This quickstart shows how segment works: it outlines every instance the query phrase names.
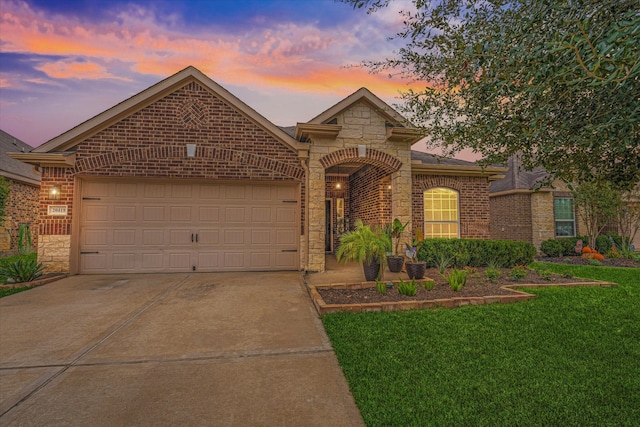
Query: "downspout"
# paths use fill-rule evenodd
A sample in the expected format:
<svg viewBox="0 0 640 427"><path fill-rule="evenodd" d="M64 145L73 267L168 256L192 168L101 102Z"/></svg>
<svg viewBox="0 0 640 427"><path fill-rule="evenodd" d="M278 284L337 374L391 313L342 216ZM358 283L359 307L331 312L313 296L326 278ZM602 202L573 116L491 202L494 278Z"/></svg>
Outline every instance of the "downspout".
<svg viewBox="0 0 640 427"><path fill-rule="evenodd" d="M302 166L305 173L305 220L304 227L306 244L305 242L306 249L305 252L305 264L304 269L306 275L308 273L309 259L310 254L309 248L310 244L309 229L309 193L310 189L309 187L310 183L309 172L309 158L302 160L301 161Z"/></svg>

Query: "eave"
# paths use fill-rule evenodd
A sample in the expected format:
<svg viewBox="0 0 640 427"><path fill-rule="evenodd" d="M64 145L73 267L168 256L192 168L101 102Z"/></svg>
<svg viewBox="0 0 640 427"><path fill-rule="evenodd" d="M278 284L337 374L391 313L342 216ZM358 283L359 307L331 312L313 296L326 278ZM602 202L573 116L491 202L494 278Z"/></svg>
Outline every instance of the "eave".
<svg viewBox="0 0 640 427"><path fill-rule="evenodd" d="M5 171L0 171L0 175L13 181L19 182L20 183L39 187L41 184L39 180L34 179L22 176L22 175L15 174Z"/></svg>
<svg viewBox="0 0 640 427"><path fill-rule="evenodd" d="M411 169L413 173L434 175L457 176L465 176L488 177L489 182L505 178L504 173L508 171L508 168L502 167L493 167L467 166L454 165L432 164L412 164Z"/></svg>
<svg viewBox="0 0 640 427"><path fill-rule="evenodd" d="M413 144L423 138L424 136L421 131L415 128L397 127L389 127L386 132L387 140L393 142L409 142Z"/></svg>
<svg viewBox="0 0 640 427"><path fill-rule="evenodd" d="M36 153L32 152L28 153L15 152L11 152L7 155L12 158L37 167L51 167L70 168L76 165L75 164L76 154L67 152L57 153Z"/></svg>
<svg viewBox="0 0 640 427"><path fill-rule="evenodd" d="M326 138L336 138L342 129L342 125L324 124L317 124L301 123L297 123L296 128L296 132L295 136L298 140L302 141L306 139L315 137Z"/></svg>

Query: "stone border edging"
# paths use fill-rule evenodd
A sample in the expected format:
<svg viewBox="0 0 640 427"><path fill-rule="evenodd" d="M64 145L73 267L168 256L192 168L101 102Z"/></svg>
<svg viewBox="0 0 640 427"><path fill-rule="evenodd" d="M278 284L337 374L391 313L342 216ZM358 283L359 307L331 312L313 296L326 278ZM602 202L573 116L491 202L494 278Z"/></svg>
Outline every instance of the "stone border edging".
<svg viewBox="0 0 640 427"><path fill-rule="evenodd" d="M552 286L561 287L595 286L606 287L618 287L616 283L596 281L578 282L554 284L523 284L505 285L500 288L515 294L513 295L500 295L476 297L458 297L428 300L387 302L347 304L326 304L317 289L359 289L375 287L375 282L368 282L316 285L307 285L308 292L319 315L337 312L367 312L394 311L435 308L439 307L452 308L469 305L478 305L496 303L505 304L535 299L536 295L513 289L515 287L548 287Z"/></svg>
<svg viewBox="0 0 640 427"><path fill-rule="evenodd" d="M28 282L15 283L9 284L4 284L0 285L1 288L9 288L32 287L36 287L44 285L58 280L63 278L68 277L68 274L58 274Z"/></svg>

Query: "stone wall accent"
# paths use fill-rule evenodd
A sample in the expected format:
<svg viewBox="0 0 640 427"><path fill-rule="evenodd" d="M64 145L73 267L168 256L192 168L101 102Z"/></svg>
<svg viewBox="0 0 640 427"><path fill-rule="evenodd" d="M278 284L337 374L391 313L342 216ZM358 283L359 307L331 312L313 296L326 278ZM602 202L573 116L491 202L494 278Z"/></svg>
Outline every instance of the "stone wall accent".
<svg viewBox="0 0 640 427"><path fill-rule="evenodd" d="M531 197L531 193L515 193L490 198L490 224L491 238L498 240L508 240L532 242L532 228Z"/></svg>
<svg viewBox="0 0 640 427"><path fill-rule="evenodd" d="M413 174L413 222L416 227L423 228L424 220L424 191L437 187L442 187L454 189L459 192L460 237L467 238L489 239L491 237L489 228L490 208L488 191L489 187L488 177L446 176Z"/></svg>
<svg viewBox="0 0 640 427"><path fill-rule="evenodd" d="M390 191L390 207L384 207L384 215L393 218L398 217L403 223L411 221L411 150L409 142L387 141L387 127L386 118L365 101L358 101L332 118L342 128L336 138L324 137L316 137L312 138L309 156L309 186L308 190L309 216L309 261L307 267L308 271L324 271L325 265L324 242L324 201L326 196L325 169L332 166L346 162L359 162L384 172L385 179L390 179L391 190L388 189L389 183L385 181L387 187L383 191ZM358 145L366 145L367 153L365 157L358 157ZM381 190L379 182L373 195L377 201ZM349 192L361 192L360 188L354 188L351 183ZM411 231L411 224L408 225L407 236ZM350 217L350 225L356 218Z"/></svg>
<svg viewBox="0 0 640 427"><path fill-rule="evenodd" d="M40 234L47 236L70 235L73 215L74 178L88 176L187 179L282 181L300 182L301 190L301 234L305 223L305 172L296 150L282 143L246 116L233 108L197 82L191 82L160 99L91 136L76 146L76 163L74 168L66 169L45 167L42 176L42 191L40 201ZM68 215L64 217L47 217L48 204L68 205ZM49 190L53 185L61 186L61 199L54 201L48 199ZM186 152L186 143L196 144L196 156L188 159Z"/></svg>
<svg viewBox="0 0 640 427"><path fill-rule="evenodd" d="M532 238L531 242L538 250L542 241L555 238L554 204L553 201L554 197L552 192L535 192L531 194L531 209L532 231Z"/></svg>
<svg viewBox="0 0 640 427"><path fill-rule="evenodd" d="M39 240L37 260L44 265L46 272L70 272L71 235L42 235Z"/></svg>
<svg viewBox="0 0 640 427"><path fill-rule="evenodd" d="M5 222L3 225L9 236L7 240L8 245L2 251L18 251L18 246L19 230L22 223L28 225L31 233L33 249L37 248L38 236L39 191L39 187L11 180L9 180L9 192L5 208Z"/></svg>

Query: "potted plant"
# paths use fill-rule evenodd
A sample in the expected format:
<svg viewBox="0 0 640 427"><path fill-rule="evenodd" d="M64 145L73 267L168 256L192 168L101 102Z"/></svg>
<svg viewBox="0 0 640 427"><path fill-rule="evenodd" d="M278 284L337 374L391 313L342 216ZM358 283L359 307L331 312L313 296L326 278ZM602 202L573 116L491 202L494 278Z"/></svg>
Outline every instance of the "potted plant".
<svg viewBox="0 0 640 427"><path fill-rule="evenodd" d="M386 237L380 229L372 229L369 225L364 225L361 220L357 220L355 224L355 229L343 234L340 239L340 245L336 253L337 260L345 262L352 261L362 263L365 275L367 281L381 280L384 267L384 261L386 250L388 246Z"/></svg>
<svg viewBox="0 0 640 427"><path fill-rule="evenodd" d="M411 244L406 244L406 248L405 253L409 261L405 262L406 271L410 279L423 279L426 269L426 262L422 261L418 261L417 257L421 246L423 245L424 241L421 230L416 228L416 237Z"/></svg>
<svg viewBox="0 0 640 427"><path fill-rule="evenodd" d="M400 240L403 233L409 222L408 222L403 225L401 221L397 218L395 218L392 223L389 230L390 237L393 241L393 252L391 256L387 256L387 260L389 271L397 273L401 271L404 263L404 256L399 254L399 250Z"/></svg>

